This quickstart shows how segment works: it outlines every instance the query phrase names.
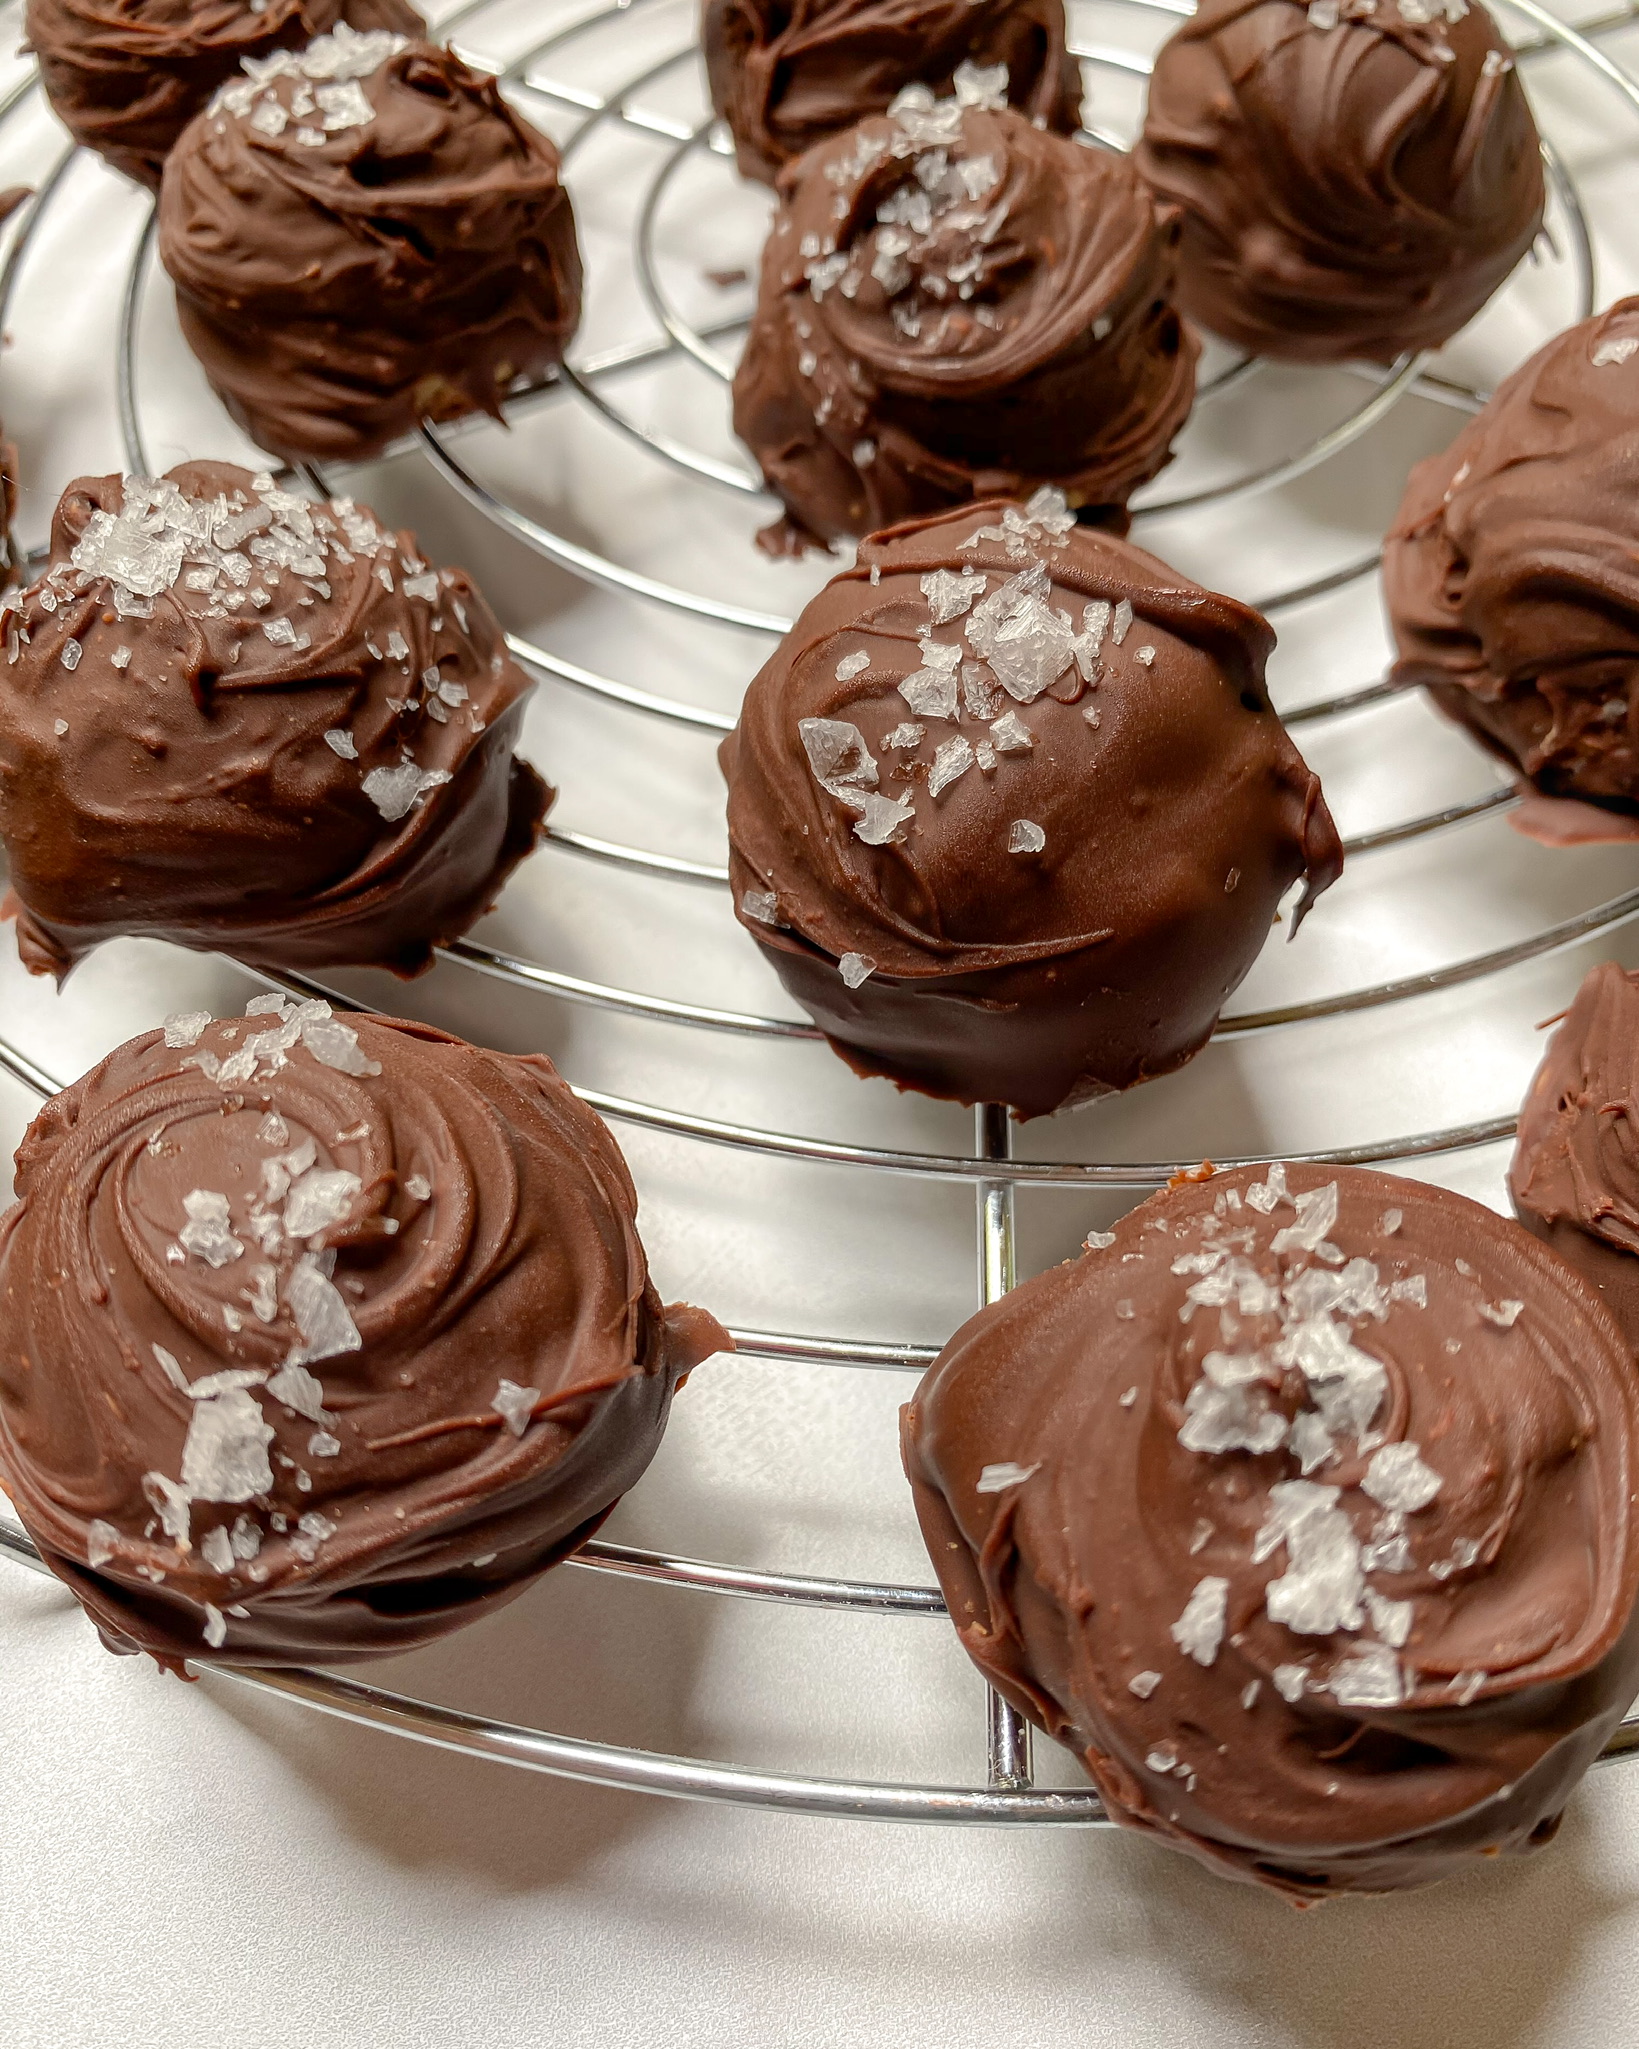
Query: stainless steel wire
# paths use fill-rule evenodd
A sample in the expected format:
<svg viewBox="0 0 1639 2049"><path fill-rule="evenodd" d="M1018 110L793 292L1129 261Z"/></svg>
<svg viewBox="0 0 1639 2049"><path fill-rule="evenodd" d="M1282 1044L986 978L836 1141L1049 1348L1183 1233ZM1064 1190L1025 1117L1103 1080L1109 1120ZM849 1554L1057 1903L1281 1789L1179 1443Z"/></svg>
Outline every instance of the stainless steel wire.
<svg viewBox="0 0 1639 2049"><path fill-rule="evenodd" d="M557 1775L677 1796L821 1815L988 1825L1099 1825L1107 1819L1095 1794L1044 1792L1031 1787L1030 1728L993 1693L985 1717L988 1783L984 1788L858 1783L772 1773L567 1738L474 1716L330 1674L208 1671L213 1680L256 1686L331 1714L420 1742ZM503 83L584 115L564 152L571 160L598 123L618 122L666 147L641 206L636 240L640 286L665 338L633 341L576 362L559 382L519 396L517 405L575 397L663 462L742 492L758 488L750 473L634 421L605 395L607 380L681 354L721 381L729 365L712 344L737 332L741 321L694 327L668 301L654 257L668 183L693 151L714 146L711 132L637 104L649 87L693 58L691 47L670 52L608 96L547 75L545 61L583 35L644 4L623 0L585 12L505 66ZM980 1302L994 1301L1015 1282L1015 1206L1019 1187L1143 1192L1195 1163L1018 1160L1006 1111L980 1106L972 1157L859 1146L735 1124L581 1087L581 1097L614 1121L779 1160L972 1184L977 1208ZM569 1562L580 1569L789 1606L886 1616L943 1614L937 1589L771 1572L598 1540ZM760 635L783 633L788 620L651 579L563 536L493 493L451 451L462 430L423 427L420 441L433 473L500 527L585 582ZM1415 999L1541 958L1639 917L1637 889L1508 944L1395 980L1223 1019L1220 1034L1241 1037ZM566 1001L647 1020L757 1037L811 1041L821 1036L806 1022L695 1005L592 982L469 938L443 949L450 963ZM1147 515L1228 502L1287 482L1344 451L1412 391L1472 411L1485 396L1406 358L1386 372L1360 366L1375 388L1360 406L1292 457L1143 508ZM733 1333L742 1351L774 1361L917 1373L935 1357L935 1346L749 1329ZM513 653L541 674L638 715L717 736L732 726L730 717L614 680L512 634ZM129 467L147 468L138 383L140 313L154 246L151 217L136 241L118 319L117 407ZM1501 1116L1361 1145L1285 1155L1296 1160L1386 1164L1454 1152L1506 1139L1514 1119ZM1521 56L1571 52L1639 110L1639 87L1588 38L1635 18L1626 7L1572 30L1530 0L1508 2L1539 29ZM555 827L549 847L662 880L723 887L723 867ZM1359 855L1467 825L1515 801L1507 788L1354 836L1348 850ZM1545 164L1567 231L1578 306L1589 311L1596 290L1592 238L1576 185L1550 145ZM8 309L32 240L72 166L70 151L49 172L0 265L0 316ZM1320 600L1372 573L1375 550L1260 601L1274 613ZM1373 682L1293 710L1292 725L1346 717L1389 700L1397 685ZM18 1046L0 1038L0 1069L41 1095L59 1084ZM1257 361L1239 360L1203 387L1202 397L1225 397L1259 372ZM1123 51L1087 48L1087 59L1137 76L1148 66ZM28 1539L0 1523L0 1553L40 1567ZM266 978L345 1006L351 1000L306 977ZM1118 0L1154 14L1186 16L1188 0ZM1607 1758L1639 1750L1639 1718L1617 1731ZM0 98L0 123L34 90L28 79ZM444 26L467 25L487 0L468 0Z"/></svg>

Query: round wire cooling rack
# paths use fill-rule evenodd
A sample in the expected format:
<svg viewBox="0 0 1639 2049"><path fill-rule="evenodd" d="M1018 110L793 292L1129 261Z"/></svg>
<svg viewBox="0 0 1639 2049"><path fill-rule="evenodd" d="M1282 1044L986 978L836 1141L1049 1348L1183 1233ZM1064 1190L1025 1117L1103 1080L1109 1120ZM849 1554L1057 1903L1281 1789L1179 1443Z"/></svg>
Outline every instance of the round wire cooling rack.
<svg viewBox="0 0 1639 2049"><path fill-rule="evenodd" d="M599 150L635 144L651 152L624 221L632 265L621 332L583 344L559 377L512 395L507 417L559 436L575 408L662 476L752 510L761 485L726 435L726 388L746 314L705 311L671 249L674 216L702 178L733 187L728 145L704 109L691 21L674 0L596 0L497 60L484 43L518 15L504 0L467 0L439 21L438 34L498 72L503 88L559 134L576 204L605 199ZM920 1822L1089 1826L1107 1821L1095 1793L1034 1786L1029 1727L993 1693L986 1704L987 1785L904 1784L765 1771L552 1734L319 1672L271 1673L208 1666L201 1674L284 1696L334 1716L447 1749L608 1786L781 1811ZM1203 378L1176 483L1152 486L1135 507L1141 532L1162 524L1183 550L1202 549L1205 581L1250 506L1306 508L1297 486L1349 455L1366 472L1409 402L1468 415L1483 405L1497 366L1458 347L1450 363L1417 355L1320 378L1283 372L1255 451L1225 449L1234 415L1272 385L1268 365L1224 353ZM1043 1157L1018 1158L1006 1111L981 1105L971 1152L813 1136L641 1101L582 1082L576 1093L615 1123L759 1161L971 1186L976 1200L978 1299L992 1302L1015 1283L1020 1188L1121 1196L1158 1187L1198 1156L1138 1159L1051 1156L1064 1134L1082 1134L1104 1106L1053 1121ZM406 459L505 538L615 605L631 646L668 617L733 637L742 679L790 618L599 551L538 492L485 481L482 460L496 445L490 426L425 426ZM1496 980L1639 921L1639 887L1623 887L1482 946L1439 947L1393 975L1228 1013L1215 1038L1227 1045L1381 1012L1400 1020L1421 1000ZM442 949L442 967L584 1012L760 1042L818 1042L803 1020L694 1002L586 978L475 936ZM887 1618L945 1613L935 1587L760 1570L597 1540L567 1563L583 1569L750 1600ZM1597 305L1597 232L1571 152L1543 120L1551 218L1535 262L1547 284L1502 336L1503 368ZM1072 41L1092 85L1087 145L1122 149L1131 131L1105 117L1104 102L1140 88L1149 68L1146 42L1191 11L1185 0L1072 0ZM1605 94L1629 152L1639 143L1639 87L1600 43L1639 18L1635 5L1569 27L1533 0L1506 0L1519 61L1568 76L1577 109L1585 87ZM630 721L632 736L669 730L711 739L731 729L732 715L608 675L520 633L508 635L514 654L537 675ZM118 310L114 380L124 467L147 473L153 444L146 407L142 334L155 271L151 212L131 251ZM567 856L661 888L725 892L725 866L552 824L534 865ZM1513 1115L1496 1114L1364 1142L1277 1149L1286 1160L1391 1165L1450 1159L1510 1137ZM937 1354L934 1345L747 1327L733 1332L741 1352L767 1360L917 1373ZM1511 787L1487 787L1346 836L1351 859L1414 851L1437 835L1492 820L1515 801ZM26 271L48 241L79 153L64 149L9 226L0 273L0 326L10 327ZM1369 591L1379 552L1354 546L1344 558L1251 599L1311 642L1314 615ZM1394 709L1396 685L1374 680L1304 698L1285 717L1324 748L1345 742L1361 714ZM63 1085L10 1036L0 1036L0 1069L41 1096ZM0 92L0 134L39 106L31 70ZM657 374L694 383L671 420L647 403ZM355 1008L348 993L304 977L258 978ZM0 1553L44 1571L25 1535L0 1524ZM1619 1728L1604 1756L1639 1753L1638 1717ZM1321 642L1323 669L1351 642L1347 625ZM349 480L308 466L305 479L326 495ZM749 582L732 561L704 581Z"/></svg>

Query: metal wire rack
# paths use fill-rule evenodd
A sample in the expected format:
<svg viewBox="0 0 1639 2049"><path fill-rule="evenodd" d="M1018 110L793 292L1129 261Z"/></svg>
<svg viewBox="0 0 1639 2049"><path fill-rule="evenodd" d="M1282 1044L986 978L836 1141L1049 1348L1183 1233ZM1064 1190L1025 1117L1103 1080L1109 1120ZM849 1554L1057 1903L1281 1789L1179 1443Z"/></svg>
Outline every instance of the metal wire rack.
<svg viewBox="0 0 1639 2049"><path fill-rule="evenodd" d="M694 76L698 52L686 33L656 56L655 0L596 0L506 62L500 83L527 107L573 121L563 151L570 186L600 133L619 128L652 142L658 159L631 219L637 289L661 334L577 356L555 380L514 397L508 410L583 405L651 460L717 491L755 496L761 487L752 469L643 420L620 396L629 379L661 362L689 362L721 402L743 321L691 320L663 277L664 211L678 180L700 159L730 155L710 117L665 112L656 89ZM331 1715L432 1745L555 1775L634 1790L790 1812L917 1822L1089 1826L1107 1822L1096 1794L1034 1787L1029 1728L993 1693L986 1708L986 1786L848 1782L670 1756L508 1724L322 1672L270 1673L211 1668L211 1677L280 1694ZM981 1106L971 1154L869 1146L732 1122L580 1087L581 1097L611 1120L751 1156L972 1185L976 1202L979 1299L991 1302L1015 1284L1015 1193L1020 1187L1139 1192L1162 1185L1186 1160L1017 1159L1006 1110ZM625 567L507 500L461 460L466 430L422 426L419 451L431 476L536 555L631 606L665 609L740 631L762 650L790 621ZM1244 502L1295 482L1364 440L1410 395L1471 414L1488 394L1419 355L1350 371L1367 389L1344 415L1277 460L1254 460L1209 484L1141 500L1140 519ZM1496 975L1639 920L1639 888L1631 888L1516 939L1414 973L1223 1018L1219 1038L1261 1035L1389 1006ZM938 1589L755 1570L594 1541L570 1565L714 1594L889 1617L943 1615ZM817 1040L812 1027L791 1018L716 1008L587 980L473 938L443 949L445 962L552 1000L696 1031L770 1040ZM1639 17L1628 5L1571 28L1533 0L1507 0L1508 15L1530 25L1514 44L1521 62L1559 55L1583 65L1630 118L1639 116L1639 87L1597 41ZM517 634L511 650L530 669L632 716L714 737L730 729L731 717L597 672ZM138 331L154 269L151 215L130 259L118 324L116 387L125 467L147 473ZM1539 255L1565 272L1574 320L1596 306L1594 237L1578 184L1552 140L1544 141L1554 231ZM773 1359L916 1373L938 1348L777 1330L735 1330L742 1351ZM1285 1154L1290 1159L1390 1165L1463 1152L1510 1136L1515 1119L1501 1114L1373 1142ZM727 889L727 868L553 826L538 860L566 854L679 886ZM74 158L72 147L59 155L11 225L0 272L0 327L7 327L21 276L48 225ZM1487 818L1516 800L1501 786L1348 839L1349 856L1363 857ZM561 60L614 23L644 58L614 90L589 90ZM1376 551L1254 601L1274 616L1359 588L1377 568ZM1288 725L1326 727L1395 694L1382 680L1311 701L1287 715ZM1146 77L1149 60L1128 46L1072 38L1093 83ZM1200 387L1197 415L1242 391L1261 366L1243 357L1222 362ZM18 1045L0 1036L0 1068L41 1096L62 1086ZM497 0L466 0L438 23L438 34L464 50ZM1096 0L1099 15L1188 16L1189 0ZM0 133L39 92L31 73L0 94ZM0 1554L44 1570L24 1535L0 1523ZM280 985L353 1008L338 990L292 975ZM1639 1752L1639 1717L1621 1726L1605 1757ZM1123 148L1121 134L1099 125L1085 131L1091 146ZM306 481L327 496L339 480L308 466Z"/></svg>

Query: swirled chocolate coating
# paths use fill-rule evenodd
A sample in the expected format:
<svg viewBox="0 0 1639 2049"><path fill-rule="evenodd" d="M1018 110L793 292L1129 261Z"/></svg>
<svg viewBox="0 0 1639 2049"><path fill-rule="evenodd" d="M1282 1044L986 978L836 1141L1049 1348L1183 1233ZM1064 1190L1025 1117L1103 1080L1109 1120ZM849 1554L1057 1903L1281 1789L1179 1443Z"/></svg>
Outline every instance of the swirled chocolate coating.
<svg viewBox="0 0 1639 2049"><path fill-rule="evenodd" d="M1078 61L1067 53L1063 0L795 0L703 0L701 34L713 109L732 131L741 175L772 184L783 165L870 114L883 114L903 88L916 82L948 94L959 69L1006 67L1006 99L1026 117L1068 133L1078 126L1083 87Z"/></svg>
<svg viewBox="0 0 1639 2049"><path fill-rule="evenodd" d="M1606 962L1588 972L1568 1013L1555 1031L1523 1104L1509 1187L1517 1217L1598 1289L1634 1351L1639 1353L1639 1130L1639 976Z"/></svg>
<svg viewBox="0 0 1639 2049"><path fill-rule="evenodd" d="M1504 39L1477 0L1205 0L1157 54L1136 164L1158 193L1183 211L1177 299L1188 317L1250 352L1297 361L1380 360L1443 344L1477 313L1531 247L1543 219L1544 187L1538 135Z"/></svg>
<svg viewBox="0 0 1639 2049"><path fill-rule="evenodd" d="M402 0L262 0L259 7L242 0L27 0L27 35L53 108L78 143L96 152L138 182L158 191L165 159L187 123L206 106L215 91L238 72L242 60L296 48L344 22L356 30L386 29L410 36L425 34L423 19Z"/></svg>
<svg viewBox="0 0 1639 2049"><path fill-rule="evenodd" d="M1192 402L1197 345L1170 304L1176 241L1175 211L1156 202L1125 160L1043 131L975 86L964 101L906 94L896 109L809 153L781 175L779 213L763 259L758 305L734 386L734 424L786 508L792 538L828 542L972 500L1056 484L1074 507L1116 508L1163 467Z"/></svg>
<svg viewBox="0 0 1639 2049"><path fill-rule="evenodd" d="M1140 1206L1088 1255L1026 1283L958 1331L904 1413L903 1450L925 1539L965 1649L1004 1697L1080 1756L1115 1819L1155 1835L1222 1873L1304 1898L1411 1887L1541 1843L1639 1687L1639 1550L1630 1505L1639 1467L1639 1381L1608 1311L1560 1259L1512 1223L1448 1191L1355 1168L1244 1169L1166 1191Z"/></svg>
<svg viewBox="0 0 1639 2049"><path fill-rule="evenodd" d="M494 414L518 380L541 378L559 363L579 318L581 271L574 221L554 145L512 111L495 84L446 51L383 34L348 40L340 30L290 60L286 75L235 80L184 133L168 161L159 211L161 258L175 283L181 328L226 408L259 445L288 458L367 459L428 417L441 421L480 409Z"/></svg>
<svg viewBox="0 0 1639 2049"><path fill-rule="evenodd" d="M730 878L740 916L789 990L855 1070L958 1101L1000 1100L1031 1116L1179 1067L1198 1050L1267 937L1278 902L1301 876L1307 902L1341 871L1341 846L1318 786L1269 705L1262 676L1273 633L1250 608L1201 588L1133 546L1081 526L1046 494L1028 507L993 502L881 533L815 599L753 682L720 757L729 787Z"/></svg>
<svg viewBox="0 0 1639 2049"><path fill-rule="evenodd" d="M186 1658L271 1666L359 1659L414 1648L498 1607L589 1536L655 1453L678 1376L729 1340L709 1315L659 1303L635 1228L635 1194L614 1140L543 1059L487 1053L417 1022L331 1018L326 1004L278 1005L234 1023L182 1017L124 1046L46 1107L18 1150L17 1204L0 1220L0 1479L34 1541L116 1650L145 1650L175 1668Z"/></svg>
<svg viewBox="0 0 1639 2049"><path fill-rule="evenodd" d="M1581 799L1610 811L1639 814L1639 708L1629 702L1639 659L1639 580L1633 571L1639 515L1639 297L1563 332L1513 374L1447 449L1415 467L1384 549L1384 593L1399 653L1396 678L1427 686L1439 707L1550 796Z"/></svg>
<svg viewBox="0 0 1639 2049"><path fill-rule="evenodd" d="M139 933L277 968L370 963L412 975L486 910L532 843L553 793L512 751L530 682L508 655L500 627L464 573L425 564L410 533L390 534L351 501L313 503L228 464L185 463L161 479L84 478L69 487L55 513L48 571L0 614L0 841L7 853L21 954L30 969L59 975L103 939Z"/></svg>

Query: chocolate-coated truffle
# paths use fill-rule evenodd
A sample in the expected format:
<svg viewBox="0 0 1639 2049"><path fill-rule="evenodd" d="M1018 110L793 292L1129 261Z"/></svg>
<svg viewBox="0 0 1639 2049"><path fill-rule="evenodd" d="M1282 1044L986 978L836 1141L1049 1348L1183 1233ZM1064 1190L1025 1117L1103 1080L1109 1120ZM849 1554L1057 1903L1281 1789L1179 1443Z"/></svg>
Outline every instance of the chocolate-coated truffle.
<svg viewBox="0 0 1639 2049"><path fill-rule="evenodd" d="M816 597L749 688L737 728L723 744L733 893L740 918L795 997L854 1069L957 1101L1002 1100L1028 1116L1139 1082L1190 1059L1266 940L1280 898L1303 877L1303 907L1340 872L1341 846L1318 786L1268 703L1262 675L1273 632L1249 607L1202 589L1138 548L1082 527L1047 492L1027 507L993 502L881 533Z"/></svg>
<svg viewBox="0 0 1639 2049"><path fill-rule="evenodd" d="M1206 0L1157 54L1136 163L1159 193L1183 210L1177 298L1187 316L1250 352L1298 361L1391 360L1404 351L1438 347L1474 317L1529 249L1542 222L1544 190L1538 135L1505 40L1476 0Z"/></svg>
<svg viewBox="0 0 1639 2049"><path fill-rule="evenodd" d="M356 30L384 29L412 36L426 32L423 20L404 0L27 0L27 35L53 108L78 143L97 152L127 175L157 191L166 158L186 124L207 105L215 91L238 71L242 60L300 47L344 22Z"/></svg>
<svg viewBox="0 0 1639 2049"><path fill-rule="evenodd" d="M512 753L530 681L508 655L500 627L463 572L427 565L410 534L387 532L352 501L311 502L228 464L186 463L160 479L81 478L56 508L48 571L0 614L0 836L8 861L22 955L33 970L60 974L103 939L140 933L278 968L369 963L412 974L485 911L532 842L553 792Z"/></svg>
<svg viewBox="0 0 1639 2049"><path fill-rule="evenodd" d="M1639 1546L1630 1503L1639 1472L1639 1379L1607 1310L1562 1261L1513 1223L1445 1190L1359 1169L1273 1166L1177 1186L1141 1205L1081 1258L1026 1283L958 1331L904 1413L904 1453L926 1542L965 1649L1004 1697L1081 1757L1114 1818L1189 1852L1216 1871L1304 1898L1412 1887L1542 1843L1639 1687Z"/></svg>
<svg viewBox="0 0 1639 2049"><path fill-rule="evenodd" d="M713 109L732 131L740 173L771 184L784 164L871 114L882 114L905 86L920 83L939 93L950 93L957 76L1004 66L1006 99L1028 117L1061 132L1078 126L1083 85L1078 62L1067 53L1063 0L825 0L703 0L701 33Z"/></svg>
<svg viewBox="0 0 1639 2049"><path fill-rule="evenodd" d="M180 325L217 393L257 444L288 458L366 459L418 424L480 410L494 414L519 379L539 379L559 364L579 318L581 270L573 217L554 145L511 110L495 84L447 52L383 32L356 38L341 30L227 85L183 134L167 164L159 211L161 258L176 285Z"/></svg>
<svg viewBox="0 0 1639 2049"><path fill-rule="evenodd" d="M678 1376L729 1340L702 1311L661 1307L635 1229L635 1194L614 1140L543 1059L487 1053L418 1022L332 1017L327 1005L268 998L238 1022L183 1015L123 1047L46 1107L18 1150L17 1204L0 1220L0 1479L35 1543L117 1650L267 1666L356 1659L411 1649L499 1606L588 1537L656 1451Z"/></svg>
<svg viewBox="0 0 1639 2049"><path fill-rule="evenodd" d="M907 89L890 112L809 153L781 175L779 212L763 261L757 309L734 385L734 425L786 507L791 541L855 536L954 504L1056 484L1075 507L1118 507L1165 463L1192 401L1197 345L1170 304L1176 237L1175 211L1156 202L1125 159L1041 130L1007 107L993 86L964 79L959 96L935 103L926 89Z"/></svg>
<svg viewBox="0 0 1639 2049"><path fill-rule="evenodd" d="M1551 797L1580 799L1615 812L1639 814L1639 707L1629 701L1639 662L1639 585L1633 567L1639 536L1639 304L1637 297L1562 333L1504 382L1490 402L1445 451L1417 465L1384 547L1384 592L1399 655L1395 676L1427 687L1441 708Z"/></svg>
<svg viewBox="0 0 1639 2049"><path fill-rule="evenodd" d="M1634 1352L1639 1354L1639 1129L1639 976L1606 962L1588 973L1571 1008L1553 1034L1522 1108L1509 1189L1517 1216L1599 1290Z"/></svg>

